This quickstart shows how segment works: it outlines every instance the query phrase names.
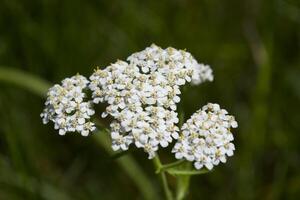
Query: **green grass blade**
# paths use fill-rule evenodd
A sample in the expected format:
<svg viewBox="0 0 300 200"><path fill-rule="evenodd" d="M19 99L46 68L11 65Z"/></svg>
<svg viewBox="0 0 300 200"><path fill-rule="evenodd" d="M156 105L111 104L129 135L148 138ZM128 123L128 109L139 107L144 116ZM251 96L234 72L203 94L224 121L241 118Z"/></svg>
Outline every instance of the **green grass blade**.
<svg viewBox="0 0 300 200"><path fill-rule="evenodd" d="M30 92L42 97L46 95L47 91L51 86L51 83L48 82L40 78L35 76L10 67L0 67L0 81L8 83L13 84L22 88L29 91Z"/></svg>

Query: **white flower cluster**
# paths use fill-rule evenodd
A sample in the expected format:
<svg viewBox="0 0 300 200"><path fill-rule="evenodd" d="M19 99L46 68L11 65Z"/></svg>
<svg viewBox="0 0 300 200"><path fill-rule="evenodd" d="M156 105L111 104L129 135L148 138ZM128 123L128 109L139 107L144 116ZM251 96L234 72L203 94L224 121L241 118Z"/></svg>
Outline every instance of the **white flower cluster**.
<svg viewBox="0 0 300 200"><path fill-rule="evenodd" d="M177 105L180 101L180 87L189 82L193 84L199 84L205 81L213 81L212 69L207 65L199 64L189 52L172 48L162 49L154 44L144 50L133 54L127 58L128 62L118 61L102 70L98 69L90 76L90 81L81 75L77 75L63 80L61 85L56 84L49 89L46 107L41 115L44 123L54 122L54 127L59 130L59 134L63 136L67 132L79 132L84 136L95 130L95 125L91 120L91 116L94 115L93 104L107 103L106 111L102 113L102 117L111 116L113 120L110 125L113 150L127 150L132 144L148 153L149 160L154 157L156 152L160 147L165 148L175 139L177 141L172 151L177 159L184 159L194 162L195 168L200 169L204 166L209 169L221 162L226 162L226 156L232 156L234 151L233 138L229 128L236 128L237 124L233 116L227 115L227 111L220 108L218 104L208 104L194 114L181 128L182 133L179 137ZM86 90L90 90L92 94L92 101L86 99Z"/></svg>
<svg viewBox="0 0 300 200"><path fill-rule="evenodd" d="M201 65L187 52L170 48L164 50L157 46L153 45L144 50L133 54L127 59L129 63L122 61L118 61L102 70L98 69L94 73L90 78L91 82L90 87L93 93L93 99L94 103L104 102L108 103L106 110L101 116L105 118L108 114L114 118L111 128L112 146L113 150L127 150L130 144L134 143L136 147L145 149L143 150L149 154L150 159L154 157L159 146L166 147L172 142L172 138L177 139L179 130L177 126L178 120L176 109L176 105L180 100L179 96L180 92L179 87L187 82L200 83L204 81L213 79L211 69L207 66Z"/></svg>
<svg viewBox="0 0 300 200"><path fill-rule="evenodd" d="M54 127L59 130L59 135L64 135L68 132L80 132L82 136L87 136L91 132L95 130L95 126L94 123L90 122L90 117L95 113L92 107L92 101L85 101L85 95L84 91L87 87L89 82L86 78L80 75L77 75L70 78L63 79L61 86L57 84L50 88L47 95L48 96L45 105L46 106L41 116L45 125L47 123L50 121L54 122Z"/></svg>
<svg viewBox="0 0 300 200"><path fill-rule="evenodd" d="M232 156L235 149L235 147L232 142L234 138L230 130L232 128L236 128L238 125L233 116L230 116L226 110L220 108L218 104L209 103L196 112L191 117L182 127L182 132L179 138L172 151L177 159L185 159L189 161L194 162L195 169L200 169L205 166L207 169L211 170L215 164L216 166L221 162L226 163L226 156Z"/></svg>
<svg viewBox="0 0 300 200"><path fill-rule="evenodd" d="M142 51L133 54L126 59L129 61L135 64L140 67L143 73L150 73L156 71L163 75L167 77L169 84L184 85L187 81L197 85L205 81L213 81L212 69L207 65L202 64L198 63L190 53L183 50L178 50L171 47L165 49L153 44Z"/></svg>
<svg viewBox="0 0 300 200"><path fill-rule="evenodd" d="M93 92L94 103L103 102L109 103L105 111L102 115L103 118L108 114L114 118L111 128L112 130L111 135L113 142L112 146L114 150L127 150L129 145L133 142L139 148L143 148L148 153L150 158L154 157L155 153L158 149L159 145L165 148L172 141L172 137L177 138L178 136L176 123L178 123L177 113L171 109L176 109L176 104L181 99L177 96L180 92L178 87L173 87L169 86L166 78L158 73L148 74L141 73L138 66L121 61L109 66L103 70L98 70L90 77L91 81L90 88Z"/></svg>

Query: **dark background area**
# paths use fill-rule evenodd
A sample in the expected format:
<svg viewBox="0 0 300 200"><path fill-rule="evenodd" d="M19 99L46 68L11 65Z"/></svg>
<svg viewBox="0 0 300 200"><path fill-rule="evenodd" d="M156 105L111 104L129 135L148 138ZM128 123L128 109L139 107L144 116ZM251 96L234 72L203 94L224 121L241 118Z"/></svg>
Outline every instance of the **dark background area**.
<svg viewBox="0 0 300 200"><path fill-rule="evenodd" d="M146 1L130 0L117 1L77 0L0 0L0 66L19 70L35 75L52 83L56 83L77 73L89 76L96 66L104 67L119 59L124 59L132 53L141 50L154 43L165 48L169 46L190 51L199 62L210 64L214 71L215 81L197 86L190 86L184 94L182 105L186 111L187 117L208 102L217 102L235 116L239 124L239 128L234 130L236 150L235 155L225 164L220 165L211 173L201 176L193 177L188 199L300 199L300 108L300 0L233 0L229 1L203 0ZM77 134L70 134L64 137L59 136L51 125L44 126L39 116L43 108L44 99L15 85L0 82L0 199L143 199L137 187L117 163L93 137L84 138ZM140 151L134 151L133 155L157 188L158 195L162 196L157 178L146 155ZM164 161L172 158L168 150L160 151Z"/></svg>

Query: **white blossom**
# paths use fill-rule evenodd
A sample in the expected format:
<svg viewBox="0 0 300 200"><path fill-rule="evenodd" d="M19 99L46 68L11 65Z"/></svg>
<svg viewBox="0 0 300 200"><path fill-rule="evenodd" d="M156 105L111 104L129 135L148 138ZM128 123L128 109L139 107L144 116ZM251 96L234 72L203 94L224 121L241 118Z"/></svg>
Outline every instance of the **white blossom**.
<svg viewBox="0 0 300 200"><path fill-rule="evenodd" d="M228 156L232 156L235 149L235 147L232 142L234 139L230 129L232 128L236 128L238 125L233 116L229 115L227 111L223 109L217 104L208 103L195 113L187 121L182 127L181 130L182 132L172 151L177 159L185 159L194 163L195 168L198 169L205 167L210 170L212 169L214 165L218 165L220 162L225 163Z"/></svg>
<svg viewBox="0 0 300 200"><path fill-rule="evenodd" d="M213 77L211 68L207 65L202 64L198 63L190 53L183 50L178 50L174 48L170 47L163 49L153 44L142 51L133 54L127 58L129 62L138 66L141 68L142 72L146 73L155 72L159 72L161 76L165 76L168 80L168 84L184 85L187 81L197 85L205 81L212 81Z"/></svg>
<svg viewBox="0 0 300 200"><path fill-rule="evenodd" d="M86 78L80 75L77 75L70 78L67 78L62 81L61 85L57 84L50 88L47 95L47 99L45 103L45 109L41 115L44 125L50 121L54 122L54 128L57 129L60 135L64 135L68 132L80 132L82 136L87 136L91 132L95 130L95 125L90 120L91 116L95 113L92 107L92 101L85 101L86 95L84 91L86 89L89 82Z"/></svg>
<svg viewBox="0 0 300 200"><path fill-rule="evenodd" d="M79 132L84 136L95 130L95 125L91 120L91 116L94 115L93 104L106 103L105 112L101 113L102 118L109 116L113 119L110 125L112 142L112 150L117 151L127 151L130 145L134 145L138 148L142 148L148 154L148 158L152 159L159 148L166 148L175 138L176 142L172 150L177 159L185 159L194 163L196 169L206 168L210 170L221 162L225 163L228 156L232 156L235 148L232 142L234 138L229 129L238 127L233 116L228 115L227 111L223 109L217 104L208 104L194 114L181 128L181 132L179 135L177 105L180 101L180 87L187 83L200 84L205 81L213 81L212 69L208 66L197 62L191 54L183 50L178 50L171 47L164 49L152 44L144 50L133 54L127 58L127 62L119 60L103 69L96 69L89 80L80 75L73 76L62 81L61 85L56 84L49 89L44 111L41 115L44 123L53 122L60 135L64 135L68 132ZM92 92L92 100L88 100L86 93L87 89Z"/></svg>
<svg viewBox="0 0 300 200"><path fill-rule="evenodd" d="M180 86L187 82L200 83L207 80L212 81L212 72L209 67L198 63L188 52L172 48L162 49L156 45L152 45L144 50L133 54L127 58L128 63L120 60L114 63L102 70L98 69L91 75L89 87L92 93L93 102L97 104L101 102L107 103L106 112L102 113L102 117L109 115L113 118L111 137L112 137L112 148L115 150L127 150L130 144L134 144L138 148L143 148L149 155L152 159L159 147L165 148L171 143L173 139L177 139L179 129L176 124L178 123L177 105L180 101Z"/></svg>

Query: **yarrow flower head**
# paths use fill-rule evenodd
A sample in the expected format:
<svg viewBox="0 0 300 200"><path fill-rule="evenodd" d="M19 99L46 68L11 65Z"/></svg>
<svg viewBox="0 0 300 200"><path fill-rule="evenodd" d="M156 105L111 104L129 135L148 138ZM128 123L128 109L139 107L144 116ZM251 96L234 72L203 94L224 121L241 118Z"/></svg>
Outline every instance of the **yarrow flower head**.
<svg viewBox="0 0 300 200"><path fill-rule="evenodd" d="M126 151L132 144L148 153L148 159L153 158L159 148L166 148L173 140L177 140L172 150L177 159L183 159L193 162L196 169L206 168L210 169L222 162L226 162L227 157L233 155L234 147L231 129L238 126L233 116L228 115L227 111L223 109L217 104L209 103L194 114L179 130L178 121L177 105L180 101L180 87L188 83L197 84L213 80L212 69L207 65L198 63L191 54L183 50L178 50L171 47L163 49L154 44L141 51L133 54L127 58L127 62L119 60L103 69L96 69L89 79L79 75L64 79L61 84L57 84L49 89L44 111L41 116L45 124L52 120L54 128L59 130L59 135L64 135L68 132L78 132L85 137L95 130L95 124L90 120L95 113L93 108L94 104L106 103L105 111L100 115L104 118L108 116L113 119L110 125L112 142L112 150ZM92 92L91 100L88 99L87 90Z"/></svg>
<svg viewBox="0 0 300 200"><path fill-rule="evenodd" d="M236 128L238 125L233 116L229 115L227 111L223 109L222 110L218 104L209 103L192 115L182 127L181 130L182 132L172 151L177 159L185 159L194 163L195 168L198 169L205 167L210 170L212 169L214 165L218 165L220 162L225 163L228 156L232 156L235 149L233 142L234 138L230 130L232 128Z"/></svg>
<svg viewBox="0 0 300 200"><path fill-rule="evenodd" d="M50 88L47 95L47 99L45 103L45 109L41 115L44 125L50 121L54 122L54 128L59 130L59 135L64 135L68 132L80 132L82 136L87 136L91 132L95 130L95 124L90 121L91 116L95 113L92 107L92 101L85 101L86 95L84 91L87 87L89 82L85 77L80 75L77 75L70 78L67 78L62 81L61 85L57 84Z"/></svg>
<svg viewBox="0 0 300 200"><path fill-rule="evenodd" d="M156 71L166 77L171 85L183 85L187 82L197 85L203 82L208 81L213 81L212 69L207 65L202 64L198 63L196 59L188 52L184 50L178 50L174 48L170 47L163 49L153 43L151 46L142 51L133 54L127 58L128 61L140 67L141 71L144 73L150 73Z"/></svg>
<svg viewBox="0 0 300 200"><path fill-rule="evenodd" d="M91 75L89 88L92 92L93 103L105 102L109 105L106 108L106 112L102 113L102 117L111 116L114 120L111 124L111 128L112 146L114 150L127 150L132 143L139 148L143 148L148 154L150 159L154 157L157 150L161 147L167 147L173 140L178 138L178 133L179 129L176 124L179 122L176 110L176 104L180 102L180 86L188 82L192 82L197 84L207 80L213 80L212 72L209 67L198 63L188 52L172 48L162 49L156 45L152 45L144 50L133 54L127 58L129 63L122 61L118 61L102 70L98 69Z"/></svg>
<svg viewBox="0 0 300 200"><path fill-rule="evenodd" d="M96 129L93 122L94 106L100 103L104 103L106 109L101 114L102 118L109 117L110 123L110 136L112 140L112 150L117 151L127 151L131 145L143 149L148 155L149 160L155 157L154 161L156 172L164 176L165 171L173 175L182 175L189 176L203 173L203 171L189 170L188 162L192 162L197 170L204 168L211 170L215 166L221 163L225 163L228 157L232 156L235 149L233 142L234 138L231 129L238 126L235 118L217 104L209 103L196 112L179 128L179 120L177 110L177 106L180 101L181 87L188 83L197 85L214 79L210 66L198 63L194 57L188 52L170 47L164 49L154 44L139 52L133 53L124 61L119 60L102 69L97 68L89 78L79 75L64 79L61 84L57 84L49 89L45 107L41 115L44 123L53 122L60 135L64 135L68 132L78 132L83 136L87 136ZM172 153L178 161L163 165L157 156L158 149L167 147L173 142L175 143L172 149ZM166 198L172 198L172 191L168 189L168 185L163 181L164 188L166 188ZM179 198L185 198L186 189L179 187L179 191L183 191Z"/></svg>

